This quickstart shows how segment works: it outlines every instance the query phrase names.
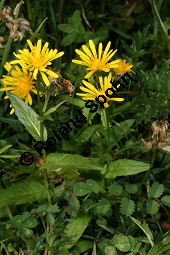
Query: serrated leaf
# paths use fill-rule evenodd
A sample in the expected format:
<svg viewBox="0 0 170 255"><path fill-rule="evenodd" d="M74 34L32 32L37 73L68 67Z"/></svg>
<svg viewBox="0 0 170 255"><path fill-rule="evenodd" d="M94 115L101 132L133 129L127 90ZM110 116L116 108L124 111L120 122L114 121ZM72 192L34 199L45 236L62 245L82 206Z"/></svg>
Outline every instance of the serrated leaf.
<svg viewBox="0 0 170 255"><path fill-rule="evenodd" d="M0 190L0 207L4 207L10 205L18 205L26 203L35 201L39 201L43 199L47 198L47 193L45 187L40 184L40 183L33 181L32 182L28 182L15 184L12 185L6 189L4 189Z"/></svg>
<svg viewBox="0 0 170 255"><path fill-rule="evenodd" d="M132 214L135 210L135 204L133 200L132 202L132 200L125 197L126 198L122 198L121 201L120 207L120 211L122 215L126 215L127 217L131 215L132 215Z"/></svg>
<svg viewBox="0 0 170 255"><path fill-rule="evenodd" d="M100 162L101 161L97 158L84 157L80 155L74 154L54 153L52 153L47 155L46 162L39 168L44 169L44 168L47 169L49 171L54 171L58 169L63 170L72 170L76 169L83 170L93 170L100 171L103 173L104 173L106 169L106 165L103 166Z"/></svg>
<svg viewBox="0 0 170 255"><path fill-rule="evenodd" d="M159 210L159 204L154 200L149 200L151 201L147 201L146 206L146 210L148 214L153 215L157 214Z"/></svg>
<svg viewBox="0 0 170 255"><path fill-rule="evenodd" d="M69 220L69 221L65 228L64 233L62 237L63 238L68 238L68 243L60 247L59 250L66 250L71 248L79 239L82 235L89 223L91 218L87 215L83 215L85 216L80 216L75 219L73 219Z"/></svg>
<svg viewBox="0 0 170 255"><path fill-rule="evenodd" d="M116 234L115 236L114 234L113 241L113 242L115 246L118 250L122 252L126 252L130 251L131 247L131 245L128 237L122 234Z"/></svg>
<svg viewBox="0 0 170 255"><path fill-rule="evenodd" d="M85 183L83 182L78 182L73 185L73 192L74 192L76 196L83 196L92 192L97 193L98 193L99 189L97 182L93 181L95 180L88 179Z"/></svg>
<svg viewBox="0 0 170 255"><path fill-rule="evenodd" d="M109 163L108 168L108 169L105 176L107 179L111 179L116 177L119 176L124 176L133 175L142 172L146 171L150 168L150 164L143 162L134 160L124 159L119 159L121 160L116 160Z"/></svg>
<svg viewBox="0 0 170 255"><path fill-rule="evenodd" d="M170 195L165 195L165 196L161 198L161 202L165 205L169 207L170 207Z"/></svg>
<svg viewBox="0 0 170 255"><path fill-rule="evenodd" d="M148 195L148 197L155 198L157 198L161 196L164 191L164 185L163 184L159 184L159 182L154 182L149 190Z"/></svg>
<svg viewBox="0 0 170 255"><path fill-rule="evenodd" d="M20 98L13 94L10 93L8 94L11 102L15 110L15 114L16 114L19 120L25 127L30 134L34 137L36 141L38 141L42 140L42 138L40 132L40 126L39 115L28 105L22 100ZM47 131L44 125L43 126L43 139L46 140L47 140Z"/></svg>

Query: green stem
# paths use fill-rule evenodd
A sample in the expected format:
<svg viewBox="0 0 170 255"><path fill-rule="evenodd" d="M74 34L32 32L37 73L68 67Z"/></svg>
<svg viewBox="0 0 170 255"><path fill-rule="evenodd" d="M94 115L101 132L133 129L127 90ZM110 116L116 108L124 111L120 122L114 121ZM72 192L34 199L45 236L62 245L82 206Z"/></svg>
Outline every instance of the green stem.
<svg viewBox="0 0 170 255"><path fill-rule="evenodd" d="M49 221L48 216L48 208L52 205L51 198L49 193L49 189L48 176L47 170L45 170L44 175L45 186L47 194L47 198L48 200L46 204L47 211L46 224L46 231L45 229L46 235L46 246L45 250L44 255L49 255L49 238L48 238L50 235L52 231L52 226Z"/></svg>
<svg viewBox="0 0 170 255"><path fill-rule="evenodd" d="M50 96L49 94L45 94L45 100L42 112L45 113L47 108Z"/></svg>
<svg viewBox="0 0 170 255"><path fill-rule="evenodd" d="M42 117L42 108L40 99L40 95L39 84L37 84L37 93L38 105L39 109L40 117ZM43 132L43 120L40 120L40 138L43 142L44 141Z"/></svg>

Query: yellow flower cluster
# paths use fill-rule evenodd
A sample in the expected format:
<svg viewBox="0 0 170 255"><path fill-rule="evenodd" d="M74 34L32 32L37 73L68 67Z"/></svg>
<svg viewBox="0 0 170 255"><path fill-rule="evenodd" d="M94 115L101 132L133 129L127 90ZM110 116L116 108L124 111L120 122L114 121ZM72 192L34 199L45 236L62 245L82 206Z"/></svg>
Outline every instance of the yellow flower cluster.
<svg viewBox="0 0 170 255"><path fill-rule="evenodd" d="M58 74L48 69L47 67L52 64L52 61L62 56L65 52L58 52L58 49L53 50L48 48L49 44L46 42L42 48L42 41L38 40L37 44L33 45L31 41L27 40L30 49L18 50L18 54L14 53L16 60L14 60L5 64L5 68L11 75L4 75L1 80L4 87L0 89L0 91L9 91L24 100L28 104L32 105L31 92L38 93L34 85L34 84L38 77L38 74L40 74L46 86L50 86L50 82L47 76L57 78L60 76ZM10 113L11 115L14 111L13 107ZM4 97L8 99L8 96ZM9 106L12 107L12 105Z"/></svg>
<svg viewBox="0 0 170 255"><path fill-rule="evenodd" d="M83 93L77 93L77 95L82 97L83 100L94 101L100 98L101 102L105 97L105 100L103 104L105 108L109 106L108 101L123 101L125 98L114 97L110 97L107 91L113 90L116 91L120 87L120 83L115 87L113 81L127 73L131 72L132 65L121 59L111 60L117 51L117 50L110 49L112 42L108 42L105 49L103 48L103 44L99 42L98 49L92 40L89 40L89 47L82 45L82 51L77 49L75 51L80 58L79 60L75 59L72 60L73 63L85 66L87 71L88 71L82 82L83 86L79 86ZM56 50L49 49L49 45L47 41L43 46L42 44L42 40L38 40L34 46L31 41L27 40L28 45L29 47L22 50L18 50L18 53L13 53L16 59L5 64L5 68L9 74L3 76L1 80L4 87L0 89L0 91L9 91L24 100L27 104L32 105L32 100L31 93L37 94L35 82L40 77L47 87L50 85L50 77L57 78L60 76L48 68L52 63L52 61L62 56L65 52L58 52L57 48ZM10 104L11 110L11 114L15 111ZM108 75L103 75L103 73L108 73ZM5 99L9 98L5 95ZM90 80L84 80L90 78Z"/></svg>
<svg viewBox="0 0 170 255"><path fill-rule="evenodd" d="M83 80L82 82L84 86L80 86L80 89L85 93L77 93L77 95L82 97L83 100L91 100L93 101L100 96L104 96L108 101L123 101L123 98L113 97L111 98L106 95L106 90L112 88L116 91L116 90L120 85L119 83L115 89L112 84L112 80L116 78L117 76L121 76L128 72L131 72L132 65L131 65L124 60L119 59L115 60L111 60L117 50L110 50L111 42L108 42L105 49L103 51L103 46L100 42L97 50L93 41L89 39L89 49L86 45L82 45L83 51L76 49L75 51L79 56L81 60L72 60L72 62L81 65L86 66L87 73L84 78L87 79L91 77L96 73L97 74L98 82L93 84L88 81ZM109 72L108 76L101 76L102 72ZM104 105L105 108L109 106L107 101ZM94 80L96 80L96 76L95 78Z"/></svg>

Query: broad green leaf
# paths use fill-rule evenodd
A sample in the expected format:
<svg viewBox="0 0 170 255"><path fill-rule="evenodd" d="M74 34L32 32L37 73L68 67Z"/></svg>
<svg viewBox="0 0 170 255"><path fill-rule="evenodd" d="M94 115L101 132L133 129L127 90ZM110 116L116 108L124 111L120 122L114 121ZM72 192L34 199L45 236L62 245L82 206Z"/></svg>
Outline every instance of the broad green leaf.
<svg viewBox="0 0 170 255"><path fill-rule="evenodd" d="M126 183L125 185L125 189L128 193L132 194L136 194L138 191L138 185L136 184L132 184Z"/></svg>
<svg viewBox="0 0 170 255"><path fill-rule="evenodd" d="M45 187L40 184L40 183L33 181L32 182L28 182L15 184L12 185L6 189L4 189L0 190L0 207L4 207L10 205L18 205L26 203L35 201L39 201L43 199L47 198L47 193Z"/></svg>
<svg viewBox="0 0 170 255"><path fill-rule="evenodd" d="M122 234L116 234L115 236L114 234L113 241L113 242L115 246L118 250L122 252L126 252L130 251L131 247L131 245L128 237Z"/></svg>
<svg viewBox="0 0 170 255"><path fill-rule="evenodd" d="M103 166L97 158L84 157L80 155L74 154L54 153L52 153L47 155L46 162L40 167L43 169L47 169L48 171L71 170L77 169L82 170L93 170L100 171L104 172L106 169L106 165Z"/></svg>
<svg viewBox="0 0 170 255"><path fill-rule="evenodd" d="M169 207L170 207L170 195L165 195L165 196L161 198L161 202L165 205Z"/></svg>
<svg viewBox="0 0 170 255"><path fill-rule="evenodd" d="M83 239L81 237L81 241L80 239L76 244L76 248L77 246L81 254L82 253L83 253L88 250L92 248L93 246L93 242L89 240Z"/></svg>
<svg viewBox="0 0 170 255"><path fill-rule="evenodd" d="M109 255L107 254L112 255L117 255L117 252L114 246L109 245L105 247L105 255Z"/></svg>
<svg viewBox="0 0 170 255"><path fill-rule="evenodd" d="M90 221L90 216L86 215L81 215L83 216L80 216L75 219L71 219L66 226L62 238L68 238L68 243L64 245L59 248L61 250L67 250L71 248L79 239L82 235L88 225Z"/></svg>
<svg viewBox="0 0 170 255"><path fill-rule="evenodd" d="M116 177L119 176L125 176L137 174L141 172L147 171L149 169L150 165L150 164L143 162L134 160L124 159L119 159L121 160L116 160L109 163L108 168L108 169L105 176L107 179L111 179Z"/></svg>
<svg viewBox="0 0 170 255"><path fill-rule="evenodd" d="M144 232L148 239L151 244L152 248L154 246L153 237L152 233L149 228L148 226L149 225L145 223L147 222L142 223L138 220L131 216L130 215L131 220L135 222L134 223L138 225L139 229L140 227L143 232Z"/></svg>
<svg viewBox="0 0 170 255"><path fill-rule="evenodd" d="M74 26L75 27L77 28L77 26L78 28L81 23L81 15L80 14L82 13L78 10L76 10L73 15L71 19L72 23Z"/></svg>
<svg viewBox="0 0 170 255"><path fill-rule="evenodd" d="M125 197L121 199L120 210L120 211L122 215L126 215L126 217L130 216L135 210L135 204L133 200L129 199L126 197Z"/></svg>
<svg viewBox="0 0 170 255"><path fill-rule="evenodd" d="M116 195L116 196L120 195L123 191L123 187L119 184L115 182L111 184L108 188L109 195Z"/></svg>
<svg viewBox="0 0 170 255"><path fill-rule="evenodd" d="M154 182L149 190L148 195L148 197L157 198L161 196L164 191L164 185L163 184L159 184L159 182Z"/></svg>
<svg viewBox="0 0 170 255"><path fill-rule="evenodd" d="M153 215L157 214L159 210L159 206L158 202L157 202L154 200L150 200L146 202L146 209L147 213L153 216Z"/></svg>
<svg viewBox="0 0 170 255"><path fill-rule="evenodd" d="M30 134L34 137L36 141L38 141L42 140L42 138L40 134L40 126L39 115L28 105L22 100L20 98L13 94L9 93L9 97L12 104L15 110L15 114L16 114L19 120L25 127ZM47 131L44 125L43 126L43 139L46 140L47 140Z"/></svg>
<svg viewBox="0 0 170 255"><path fill-rule="evenodd" d="M69 34L73 32L74 30L73 26L69 24L59 24L58 27L59 30L66 33L70 33Z"/></svg>
<svg viewBox="0 0 170 255"><path fill-rule="evenodd" d="M101 126L96 124L97 125L93 125L89 127L84 130L78 135L77 136L75 139L77 142L82 142L80 143L86 142L91 138L96 131L100 129Z"/></svg>
<svg viewBox="0 0 170 255"><path fill-rule="evenodd" d="M99 189L97 182L93 181L95 180L88 179L85 183L83 182L78 182L73 185L73 192L74 192L76 196L83 196L88 194L92 192L97 193L98 193Z"/></svg>

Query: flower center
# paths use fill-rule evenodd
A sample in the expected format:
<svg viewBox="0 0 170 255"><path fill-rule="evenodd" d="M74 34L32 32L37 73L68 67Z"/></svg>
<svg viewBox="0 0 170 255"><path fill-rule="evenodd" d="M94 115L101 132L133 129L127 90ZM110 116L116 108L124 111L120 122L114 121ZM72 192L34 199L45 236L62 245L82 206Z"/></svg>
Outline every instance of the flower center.
<svg viewBox="0 0 170 255"><path fill-rule="evenodd" d="M102 60L100 59L95 59L92 64L92 69L96 71L97 70L101 70L103 66Z"/></svg>
<svg viewBox="0 0 170 255"><path fill-rule="evenodd" d="M44 57L41 52L38 51L36 47L35 50L34 48L31 54L32 60L32 65L34 68L41 69L42 67L46 67L44 65Z"/></svg>
<svg viewBox="0 0 170 255"><path fill-rule="evenodd" d="M19 78L18 79L18 85L15 90L14 89L16 95L23 99L26 99L24 98L28 95L32 88L33 84L32 79L30 79L26 74L22 74L24 75Z"/></svg>

